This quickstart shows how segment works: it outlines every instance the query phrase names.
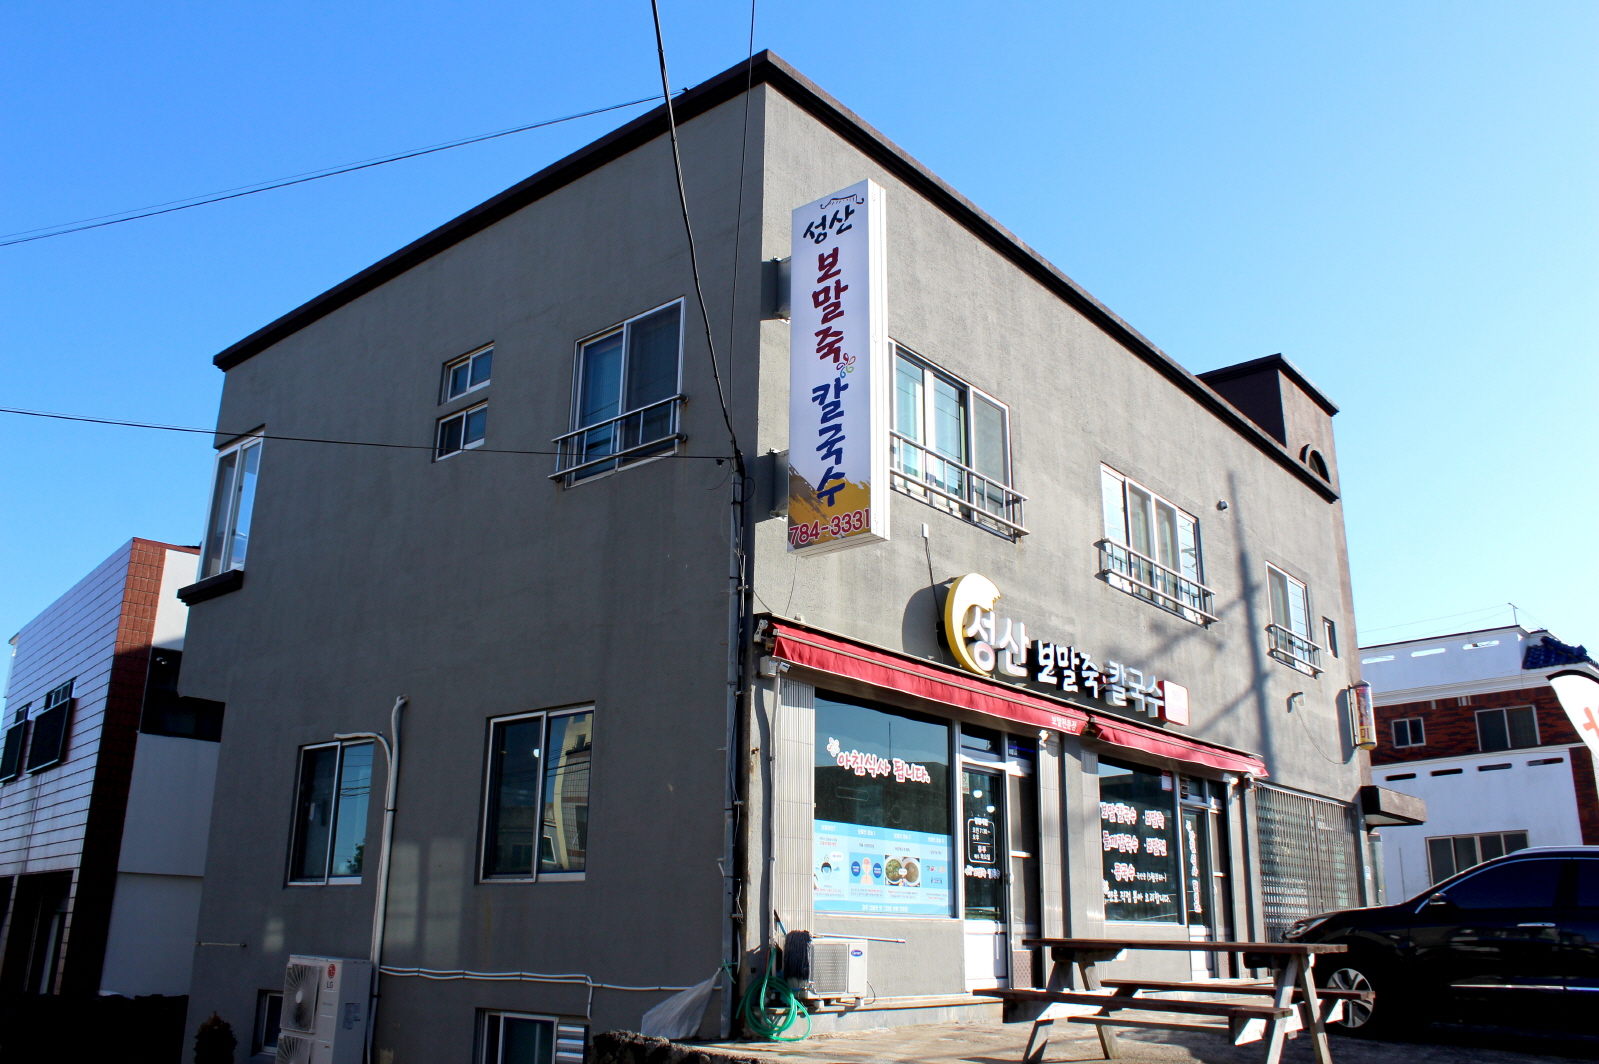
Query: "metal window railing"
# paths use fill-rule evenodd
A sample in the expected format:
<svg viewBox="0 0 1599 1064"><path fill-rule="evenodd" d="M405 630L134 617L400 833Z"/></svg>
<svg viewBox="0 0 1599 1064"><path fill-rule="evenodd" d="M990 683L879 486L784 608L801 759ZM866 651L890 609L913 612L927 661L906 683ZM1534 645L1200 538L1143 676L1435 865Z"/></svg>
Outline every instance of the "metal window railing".
<svg viewBox="0 0 1599 1064"><path fill-rule="evenodd" d="M1267 626L1270 654L1279 660L1303 671L1307 671L1314 675L1321 671L1321 646L1281 625L1273 623Z"/></svg>
<svg viewBox="0 0 1599 1064"><path fill-rule="evenodd" d="M1022 511L1025 496L957 461L927 448L896 432L891 432L890 484L893 488L970 522L1013 540L1027 534Z"/></svg>
<svg viewBox="0 0 1599 1064"><path fill-rule="evenodd" d="M1147 600L1196 624L1206 626L1219 620L1214 613L1214 594L1208 587L1123 544L1103 538L1095 545L1099 548L1101 569L1098 575L1118 590Z"/></svg>
<svg viewBox="0 0 1599 1064"><path fill-rule="evenodd" d="M557 450L557 470L549 479L566 479L570 482L669 451L684 437L680 429L680 411L686 396L678 394L600 422L577 429L552 440Z"/></svg>

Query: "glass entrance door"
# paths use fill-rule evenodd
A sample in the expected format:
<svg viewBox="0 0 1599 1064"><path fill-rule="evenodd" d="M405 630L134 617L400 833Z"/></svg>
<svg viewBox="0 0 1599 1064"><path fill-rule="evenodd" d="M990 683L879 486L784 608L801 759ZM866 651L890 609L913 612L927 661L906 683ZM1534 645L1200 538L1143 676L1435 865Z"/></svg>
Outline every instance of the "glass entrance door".
<svg viewBox="0 0 1599 1064"><path fill-rule="evenodd" d="M1006 823L1003 774L966 768L962 774L962 848L966 982L968 989L1008 985L1008 937L1006 933Z"/></svg>

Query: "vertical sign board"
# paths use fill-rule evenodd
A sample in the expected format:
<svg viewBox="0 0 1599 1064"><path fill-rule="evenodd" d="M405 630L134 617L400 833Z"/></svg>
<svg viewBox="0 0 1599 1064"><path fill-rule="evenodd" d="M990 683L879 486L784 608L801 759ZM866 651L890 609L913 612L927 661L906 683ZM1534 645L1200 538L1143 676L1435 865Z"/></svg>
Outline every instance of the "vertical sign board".
<svg viewBox="0 0 1599 1064"><path fill-rule="evenodd" d="M788 550L819 553L888 539L888 476L889 362L886 329L886 288L884 190L868 179L792 211L790 399Z"/></svg>

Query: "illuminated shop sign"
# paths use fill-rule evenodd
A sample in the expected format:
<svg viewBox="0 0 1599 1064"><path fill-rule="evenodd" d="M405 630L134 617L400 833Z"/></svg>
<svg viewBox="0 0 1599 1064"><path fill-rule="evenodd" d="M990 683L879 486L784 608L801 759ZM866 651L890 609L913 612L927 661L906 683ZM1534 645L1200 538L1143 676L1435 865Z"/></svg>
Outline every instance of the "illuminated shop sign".
<svg viewBox="0 0 1599 1064"><path fill-rule="evenodd" d="M887 475L889 394L885 294L883 188L867 180L796 209L792 216L788 550L817 553L888 539Z"/></svg>
<svg viewBox="0 0 1599 1064"><path fill-rule="evenodd" d="M1017 678L1067 694L1085 695L1113 706L1181 725L1189 724L1188 693L1185 687L1155 677L1152 672L1117 661L1105 660L1103 666L1097 665L1091 652L1083 647L1029 637L1024 623L996 613L995 607L1001 595L994 583L977 573L957 578L946 596L944 623L949 644L959 664L973 673L1002 679Z"/></svg>

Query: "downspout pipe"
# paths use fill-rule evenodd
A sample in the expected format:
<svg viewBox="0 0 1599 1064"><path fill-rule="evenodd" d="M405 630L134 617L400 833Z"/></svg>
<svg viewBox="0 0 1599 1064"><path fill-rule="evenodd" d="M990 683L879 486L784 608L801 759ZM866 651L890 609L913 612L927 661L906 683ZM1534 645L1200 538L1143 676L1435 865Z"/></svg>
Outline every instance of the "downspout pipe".
<svg viewBox="0 0 1599 1064"><path fill-rule="evenodd" d="M390 739L377 732L336 733L334 739L339 740L371 739L384 751L386 763L386 782L382 842L370 944L371 980L364 1052L364 1061L371 1064L379 988L379 970L384 939L392 850L393 827L396 808L400 746L400 727L402 710L408 703L408 695L397 696L391 711Z"/></svg>

